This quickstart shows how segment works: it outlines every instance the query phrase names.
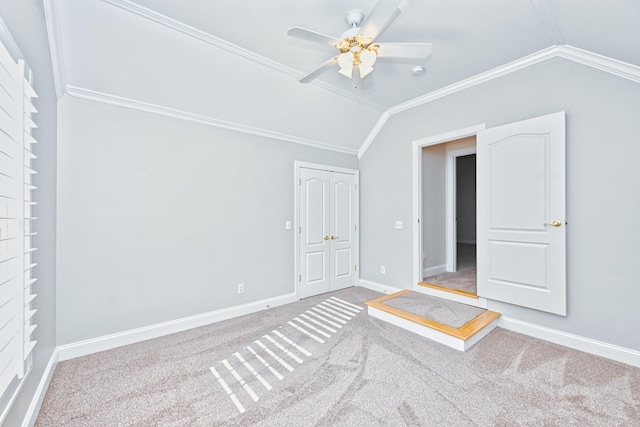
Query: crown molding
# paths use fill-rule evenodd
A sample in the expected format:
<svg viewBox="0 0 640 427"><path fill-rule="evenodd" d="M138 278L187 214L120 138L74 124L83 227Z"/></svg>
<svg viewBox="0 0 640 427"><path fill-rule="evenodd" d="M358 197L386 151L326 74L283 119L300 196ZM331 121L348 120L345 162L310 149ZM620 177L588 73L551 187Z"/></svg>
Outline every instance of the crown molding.
<svg viewBox="0 0 640 427"><path fill-rule="evenodd" d="M57 0L43 0L46 25L49 43L50 54L52 65L55 90L58 99L62 98L66 89L66 77L62 44L61 38L60 21Z"/></svg>
<svg viewBox="0 0 640 427"><path fill-rule="evenodd" d="M640 66L632 64L592 52L568 45L557 46L558 50L555 56L570 60L611 74L620 77L627 79L636 83L640 83Z"/></svg>
<svg viewBox="0 0 640 427"><path fill-rule="evenodd" d="M129 0L101 0L104 2L141 17L152 21L162 25L170 29L184 34L198 40L254 62L261 65L299 80L307 74L289 67L222 39L169 17L139 5ZM343 90L323 81L316 79L311 84L338 95L379 111L383 111L387 108L382 105L355 95L352 91Z"/></svg>
<svg viewBox="0 0 640 427"><path fill-rule="evenodd" d="M385 111L358 150L358 158L361 158L378 134L390 116L428 103L438 99L489 81L547 60L558 57L573 61L635 82L640 84L640 66L631 64L568 45L556 45L544 49L527 56L463 80L400 104L394 106Z"/></svg>
<svg viewBox="0 0 640 427"><path fill-rule="evenodd" d="M554 57L557 53L557 46L553 46L503 65L460 81L413 99L389 108L390 115L396 114L419 106L449 95L506 75Z"/></svg>
<svg viewBox="0 0 640 427"><path fill-rule="evenodd" d="M71 96L78 98L112 105L169 117L187 121L263 137L307 146L351 155L356 155L358 150L341 147L326 143L307 139L272 131L248 126L232 122L226 121L145 102L96 91L71 85L67 85L67 93Z"/></svg>
<svg viewBox="0 0 640 427"><path fill-rule="evenodd" d="M360 147L357 154L358 159L361 159L364 154L371 144L375 138L384 126L389 118L391 114L388 109L387 111L383 112L379 119L369 133L367 137L363 143Z"/></svg>

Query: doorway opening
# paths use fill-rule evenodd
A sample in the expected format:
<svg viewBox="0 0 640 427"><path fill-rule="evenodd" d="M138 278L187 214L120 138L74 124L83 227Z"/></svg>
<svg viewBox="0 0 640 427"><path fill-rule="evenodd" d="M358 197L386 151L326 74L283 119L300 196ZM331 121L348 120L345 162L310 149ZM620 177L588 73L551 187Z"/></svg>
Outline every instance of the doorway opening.
<svg viewBox="0 0 640 427"><path fill-rule="evenodd" d="M422 216L422 239L423 268L420 284L463 295L477 297L476 228L476 147L475 134L467 137L422 147L422 175L421 180Z"/></svg>

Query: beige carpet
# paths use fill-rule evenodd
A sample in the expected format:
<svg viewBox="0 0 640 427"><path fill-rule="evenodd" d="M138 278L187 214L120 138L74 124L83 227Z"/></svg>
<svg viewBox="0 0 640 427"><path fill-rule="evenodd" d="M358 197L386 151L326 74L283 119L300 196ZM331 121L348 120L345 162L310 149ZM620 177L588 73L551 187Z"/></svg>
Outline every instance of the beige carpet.
<svg viewBox="0 0 640 427"><path fill-rule="evenodd" d="M477 278L476 255L476 245L468 244L457 244L457 268L456 272L452 273L447 272L424 278L424 282L440 285L452 289L464 290L477 296Z"/></svg>
<svg viewBox="0 0 640 427"><path fill-rule="evenodd" d="M55 373L37 421L37 426L444 426L568 426L640 426L640 369L617 363L501 329L496 329L465 354L367 316L366 311L348 310L348 304L327 301L331 296L357 306L382 295L359 287L311 298L289 305L173 335L60 363ZM290 371L255 342L259 341L291 367ZM250 355L249 347L262 357L269 367ZM326 332L329 338L303 324L299 320ZM301 348L289 344L273 331L279 332ZM296 328L302 328L324 342L320 342ZM249 386L258 399L254 401L244 385ZM280 343L286 352L279 349L266 336ZM231 394L242 404L243 413L234 402ZM270 390L257 378L256 373L271 386ZM253 374L236 355L252 366ZM300 363L285 352L295 354ZM280 380L268 367L280 374ZM321 326L308 319L316 319Z"/></svg>
<svg viewBox="0 0 640 427"><path fill-rule="evenodd" d="M487 310L436 297L422 294L418 292L412 292L384 301L384 304L434 321L458 329Z"/></svg>

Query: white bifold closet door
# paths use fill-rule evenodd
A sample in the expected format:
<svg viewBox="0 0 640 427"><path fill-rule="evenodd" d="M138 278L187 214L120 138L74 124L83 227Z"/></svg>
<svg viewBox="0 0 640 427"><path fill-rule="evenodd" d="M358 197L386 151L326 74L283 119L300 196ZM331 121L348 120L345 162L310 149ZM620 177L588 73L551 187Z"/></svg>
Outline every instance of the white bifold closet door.
<svg viewBox="0 0 640 427"><path fill-rule="evenodd" d="M355 175L351 174L312 169L301 168L299 187L299 263L299 297L303 298L348 287L355 285L357 267L355 257L356 243L356 180Z"/></svg>

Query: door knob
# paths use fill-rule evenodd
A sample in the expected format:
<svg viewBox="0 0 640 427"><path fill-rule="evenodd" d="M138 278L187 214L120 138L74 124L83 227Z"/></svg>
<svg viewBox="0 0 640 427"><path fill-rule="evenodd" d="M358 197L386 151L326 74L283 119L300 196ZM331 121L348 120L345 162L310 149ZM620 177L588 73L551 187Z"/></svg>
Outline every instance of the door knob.
<svg viewBox="0 0 640 427"><path fill-rule="evenodd" d="M560 227L562 224L562 222L558 220L554 220L553 222L549 223L544 223L544 226L549 225L551 225L555 227Z"/></svg>
<svg viewBox="0 0 640 427"><path fill-rule="evenodd" d="M328 240L329 238L329 236L324 236L324 240Z"/></svg>
<svg viewBox="0 0 640 427"><path fill-rule="evenodd" d="M332 234L331 239L332 240L337 240L338 238L338 236L333 236Z"/></svg>

